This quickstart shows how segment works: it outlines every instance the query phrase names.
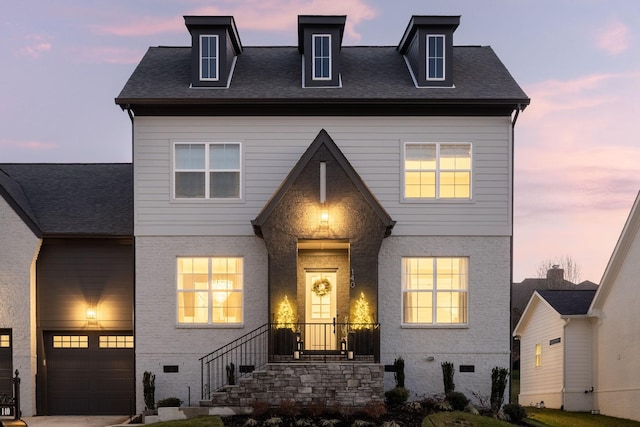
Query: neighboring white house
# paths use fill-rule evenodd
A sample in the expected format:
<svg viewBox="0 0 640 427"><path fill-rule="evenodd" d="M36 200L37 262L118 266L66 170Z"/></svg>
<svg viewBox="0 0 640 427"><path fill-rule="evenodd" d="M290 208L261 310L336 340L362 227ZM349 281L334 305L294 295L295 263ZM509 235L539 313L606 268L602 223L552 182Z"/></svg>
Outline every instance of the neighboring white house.
<svg viewBox="0 0 640 427"><path fill-rule="evenodd" d="M598 291L589 310L589 315L593 317L593 350L594 409L611 416L640 420L640 366L638 356L640 352L640 320L635 314L640 301L640 193L639 193L606 268Z"/></svg>
<svg viewBox="0 0 640 427"><path fill-rule="evenodd" d="M523 405L537 404L543 401L546 407L563 408L572 411L598 411L602 414L623 418L640 420L640 376L637 356L640 352L640 323L634 314L640 300L640 289L638 279L640 275L640 193L636 199L601 281L597 291L577 290L570 291L550 290L534 292L513 334L520 338L521 376L519 403Z"/></svg>
<svg viewBox="0 0 640 427"><path fill-rule="evenodd" d="M596 290L536 290L532 296L521 318L514 331L514 335L520 338L520 385L519 404L527 406L540 405L543 401L545 407L560 408L570 411L590 411L592 407L591 344L591 323L586 314L595 294Z"/></svg>
<svg viewBox="0 0 640 427"><path fill-rule="evenodd" d="M204 366L205 385L201 391L201 357L270 322L277 322L283 303L298 326L297 345L302 355L340 352L340 345L352 346L353 325L329 329L323 342L308 326L368 320L380 338L362 357L389 365L400 355L406 360L406 387L418 396L443 392L441 362L450 361L456 365L456 390L490 394L492 367L509 367L510 343L509 318L513 216L513 129L519 112L530 102L490 47L453 46L453 38L460 16L412 16L398 46L354 47L341 46L346 16L299 16L297 47L242 47L233 17L187 16L184 21L191 34L191 47L150 47L115 101L131 115L133 130L137 409L143 409L142 376L145 371L156 373L156 396L196 400L209 391L212 365ZM240 363L240 374L254 368L254 363ZM215 375L222 376L229 364L224 362ZM386 376L386 387L393 387L393 375Z"/></svg>

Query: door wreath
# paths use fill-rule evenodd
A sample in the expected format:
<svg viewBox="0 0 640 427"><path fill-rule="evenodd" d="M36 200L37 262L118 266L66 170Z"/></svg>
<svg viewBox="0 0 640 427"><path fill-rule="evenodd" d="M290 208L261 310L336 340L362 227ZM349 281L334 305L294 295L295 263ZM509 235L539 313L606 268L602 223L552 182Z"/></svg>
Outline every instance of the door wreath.
<svg viewBox="0 0 640 427"><path fill-rule="evenodd" d="M331 284L326 277L323 277L313 282L312 287L312 292L316 294L319 297L323 297L331 292Z"/></svg>

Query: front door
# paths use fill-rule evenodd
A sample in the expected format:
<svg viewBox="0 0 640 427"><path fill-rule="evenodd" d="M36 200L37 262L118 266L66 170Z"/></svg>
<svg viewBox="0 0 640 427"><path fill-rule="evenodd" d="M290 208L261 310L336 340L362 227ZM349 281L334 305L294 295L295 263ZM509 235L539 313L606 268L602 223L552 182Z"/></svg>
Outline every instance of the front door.
<svg viewBox="0 0 640 427"><path fill-rule="evenodd" d="M328 350L337 350L338 346L335 321L337 321L336 316L336 271L316 271L314 272L306 272L305 333L304 339L305 343L305 350L325 351Z"/></svg>

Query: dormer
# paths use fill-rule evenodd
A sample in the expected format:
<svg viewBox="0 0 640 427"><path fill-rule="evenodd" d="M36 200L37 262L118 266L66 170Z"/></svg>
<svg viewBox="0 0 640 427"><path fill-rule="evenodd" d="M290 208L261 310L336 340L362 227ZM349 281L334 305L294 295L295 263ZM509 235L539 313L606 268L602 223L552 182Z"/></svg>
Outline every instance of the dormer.
<svg viewBox="0 0 640 427"><path fill-rule="evenodd" d="M453 87L454 83L453 68L453 34L460 21L460 16L413 16L410 21L397 49L404 56L412 75L416 87Z"/></svg>
<svg viewBox="0 0 640 427"><path fill-rule="evenodd" d="M186 26L192 36L191 69L191 87L229 87L234 69L237 56L243 51L233 16L184 16Z"/></svg>
<svg viewBox="0 0 640 427"><path fill-rule="evenodd" d="M337 16L299 15L298 20L298 49L302 57L302 85L307 88L336 87L341 87L340 64L340 53L344 30L346 16Z"/></svg>

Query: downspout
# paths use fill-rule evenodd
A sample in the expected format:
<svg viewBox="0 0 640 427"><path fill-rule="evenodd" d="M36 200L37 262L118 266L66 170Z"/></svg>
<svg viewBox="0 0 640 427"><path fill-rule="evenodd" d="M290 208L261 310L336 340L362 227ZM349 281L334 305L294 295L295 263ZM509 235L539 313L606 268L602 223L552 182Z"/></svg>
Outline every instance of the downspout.
<svg viewBox="0 0 640 427"><path fill-rule="evenodd" d="M511 122L511 170L511 222L510 245L510 258L509 291L509 341L510 345L509 350L509 362L510 360L509 372L512 372L513 364L513 345L514 339L512 335L514 325L512 325L512 296L513 274L513 247L514 225L514 193L515 157L515 125L517 121L521 107L518 103L515 110L515 114ZM518 403L516 402L511 402L512 390L512 382L510 377L508 393L509 391L509 403Z"/></svg>

